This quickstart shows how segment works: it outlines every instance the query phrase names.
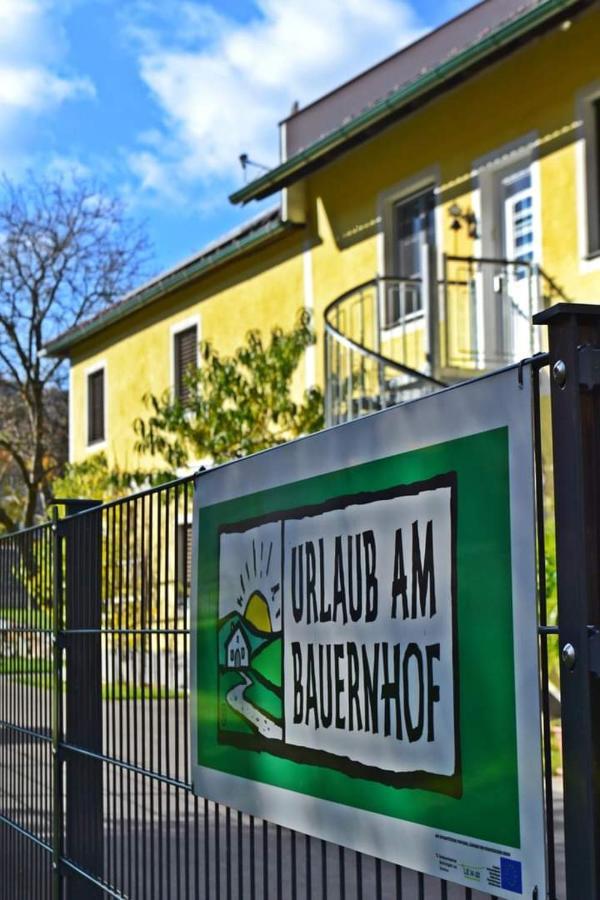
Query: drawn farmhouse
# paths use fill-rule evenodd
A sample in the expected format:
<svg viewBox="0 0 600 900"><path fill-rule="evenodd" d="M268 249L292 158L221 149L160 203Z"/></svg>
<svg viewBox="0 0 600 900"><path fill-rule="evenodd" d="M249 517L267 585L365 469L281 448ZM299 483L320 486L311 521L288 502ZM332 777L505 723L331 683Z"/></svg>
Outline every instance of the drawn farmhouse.
<svg viewBox="0 0 600 900"><path fill-rule="evenodd" d="M230 635L226 642L226 663L228 668L233 669L248 668L250 659L250 648L249 643L241 627L237 624L232 630Z"/></svg>

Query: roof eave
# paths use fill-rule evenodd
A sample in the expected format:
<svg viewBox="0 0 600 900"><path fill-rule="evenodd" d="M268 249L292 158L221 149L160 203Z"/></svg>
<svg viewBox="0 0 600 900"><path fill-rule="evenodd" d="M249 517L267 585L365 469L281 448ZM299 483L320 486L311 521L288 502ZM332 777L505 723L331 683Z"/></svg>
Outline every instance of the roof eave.
<svg viewBox="0 0 600 900"><path fill-rule="evenodd" d="M510 45L528 33L550 23L563 13L572 9L589 5L590 0L547 0L544 3L502 26L484 38L409 84L399 89L367 110L283 163L230 195L229 199L233 204L246 203L252 200L260 200L288 186L351 147L372 136L373 132L386 126L392 118L397 117L405 108L409 111L415 101L431 97L448 86L448 82L502 49L509 49Z"/></svg>
<svg viewBox="0 0 600 900"><path fill-rule="evenodd" d="M68 332L45 345L45 354L52 357L68 357L72 348L109 326L131 315L145 306L162 298L172 291L190 283L200 275L204 275L258 247L265 245L289 232L304 227L294 223L280 221L275 223L269 223L255 233L231 247L224 248L221 252L217 251L207 259L202 259L155 282L135 295L127 302L113 308L109 308L97 319L71 333Z"/></svg>

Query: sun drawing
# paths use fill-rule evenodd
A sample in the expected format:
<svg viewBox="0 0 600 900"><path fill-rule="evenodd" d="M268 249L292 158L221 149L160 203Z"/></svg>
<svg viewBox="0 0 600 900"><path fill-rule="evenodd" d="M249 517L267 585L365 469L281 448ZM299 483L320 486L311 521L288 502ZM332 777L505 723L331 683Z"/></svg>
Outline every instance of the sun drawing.
<svg viewBox="0 0 600 900"><path fill-rule="evenodd" d="M271 567L272 561L273 541L266 542L252 539L252 553L242 566L239 576L241 592L236 601L247 622L260 632L267 633L280 630L277 622L280 618L280 584L278 575Z"/></svg>

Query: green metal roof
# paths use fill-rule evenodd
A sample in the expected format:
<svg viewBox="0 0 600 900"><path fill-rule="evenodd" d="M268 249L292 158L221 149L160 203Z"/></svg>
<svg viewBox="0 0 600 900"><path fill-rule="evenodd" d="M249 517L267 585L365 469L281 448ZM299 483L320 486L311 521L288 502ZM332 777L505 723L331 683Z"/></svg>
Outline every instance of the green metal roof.
<svg viewBox="0 0 600 900"><path fill-rule="evenodd" d="M261 199L289 185L359 143L367 139L413 108L415 101L429 98L439 91L448 87L452 80L487 61L502 49L507 50L518 41L535 32L563 13L589 5L589 0L543 0L539 4L500 26L469 46L413 81L402 86L377 102L348 122L229 196L230 201L235 204Z"/></svg>
<svg viewBox="0 0 600 900"><path fill-rule="evenodd" d="M67 356L71 348L109 326L164 296L175 289L185 285L225 263L300 227L289 223L282 222L278 210L270 210L231 234L205 248L202 252L130 293L91 319L62 333L46 345L45 350L49 356Z"/></svg>

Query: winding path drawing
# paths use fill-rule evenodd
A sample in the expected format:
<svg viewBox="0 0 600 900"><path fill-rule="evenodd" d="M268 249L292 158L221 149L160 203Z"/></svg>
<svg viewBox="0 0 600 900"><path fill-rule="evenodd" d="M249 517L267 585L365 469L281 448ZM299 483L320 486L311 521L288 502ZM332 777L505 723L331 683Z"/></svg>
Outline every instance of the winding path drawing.
<svg viewBox="0 0 600 900"><path fill-rule="evenodd" d="M281 574L281 522L271 522L242 530L224 530L220 536L219 631L219 734L221 740L235 743L237 738L252 735L264 741L265 747L283 741Z"/></svg>
<svg viewBox="0 0 600 900"><path fill-rule="evenodd" d="M262 713L258 708L254 706L245 699L244 694L247 688L254 684L249 676L242 672L240 676L244 679L244 683L231 688L226 696L227 702L231 707L237 711L252 725L256 728L261 735L269 739L276 740L282 740L282 728Z"/></svg>

